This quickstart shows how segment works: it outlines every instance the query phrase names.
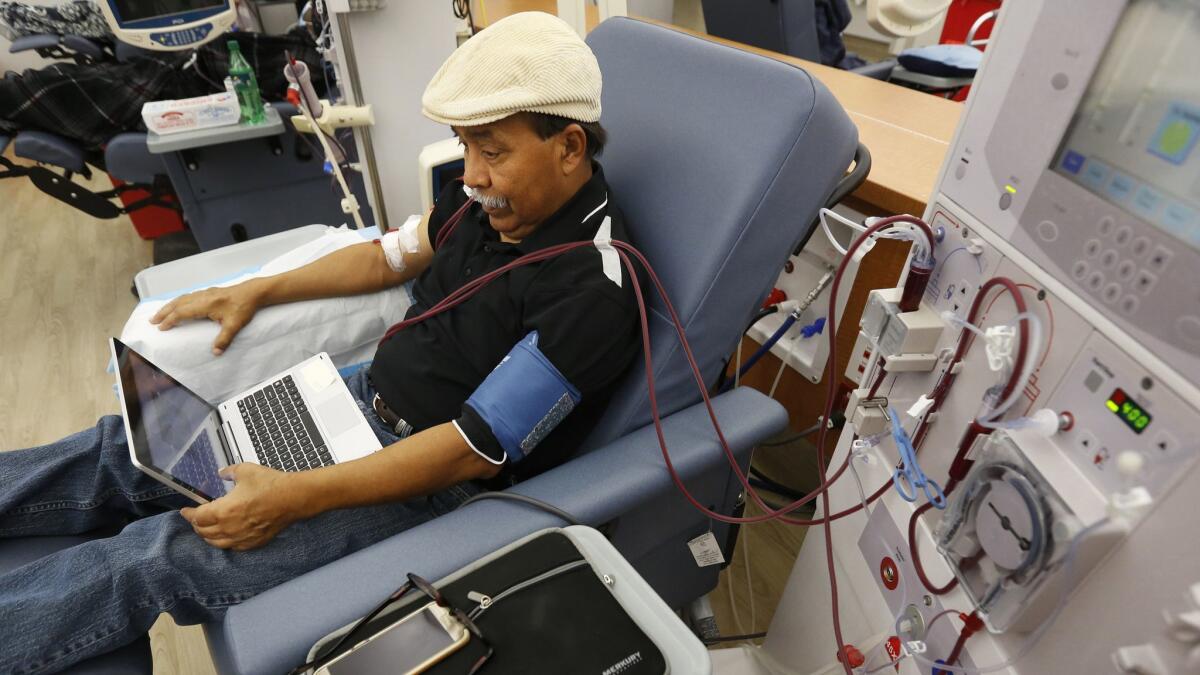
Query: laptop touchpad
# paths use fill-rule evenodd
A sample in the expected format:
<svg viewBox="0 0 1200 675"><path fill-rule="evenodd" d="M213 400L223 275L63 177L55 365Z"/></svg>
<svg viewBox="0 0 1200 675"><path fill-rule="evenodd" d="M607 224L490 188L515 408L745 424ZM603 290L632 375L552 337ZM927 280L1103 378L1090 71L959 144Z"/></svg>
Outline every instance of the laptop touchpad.
<svg viewBox="0 0 1200 675"><path fill-rule="evenodd" d="M330 436L329 441L358 424L361 417L361 414L357 407L353 405L349 397L336 396L317 405L317 414L322 421L327 432Z"/></svg>

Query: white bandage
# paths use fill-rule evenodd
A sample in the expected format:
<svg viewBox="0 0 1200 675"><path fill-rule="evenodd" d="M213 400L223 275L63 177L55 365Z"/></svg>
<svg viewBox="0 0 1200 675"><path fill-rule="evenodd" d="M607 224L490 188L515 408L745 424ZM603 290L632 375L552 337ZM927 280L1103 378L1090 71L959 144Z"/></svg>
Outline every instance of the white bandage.
<svg viewBox="0 0 1200 675"><path fill-rule="evenodd" d="M389 232L383 236L380 242L388 265L395 272L402 272L406 267L404 255L417 253L420 248L420 242L418 230L421 220L420 216L413 215L398 229Z"/></svg>

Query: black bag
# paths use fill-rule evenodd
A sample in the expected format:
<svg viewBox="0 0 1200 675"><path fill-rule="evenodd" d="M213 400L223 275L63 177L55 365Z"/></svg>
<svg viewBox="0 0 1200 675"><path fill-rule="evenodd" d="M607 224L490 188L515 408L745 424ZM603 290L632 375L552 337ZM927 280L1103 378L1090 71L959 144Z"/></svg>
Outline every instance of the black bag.
<svg viewBox="0 0 1200 675"><path fill-rule="evenodd" d="M473 615L475 623L494 649L494 655L480 671L480 675L516 675L577 673L587 675L663 675L668 671L664 655L644 631L637 625L574 543L559 530L547 530L503 548L434 584L449 604ZM351 642L356 644L430 601L421 593L411 593L384 610L364 627ZM464 675L487 650L477 639L471 639L465 646L428 670L429 674ZM310 658L320 655L323 663L336 654L320 654L336 645L351 626L347 626L319 640L310 652Z"/></svg>

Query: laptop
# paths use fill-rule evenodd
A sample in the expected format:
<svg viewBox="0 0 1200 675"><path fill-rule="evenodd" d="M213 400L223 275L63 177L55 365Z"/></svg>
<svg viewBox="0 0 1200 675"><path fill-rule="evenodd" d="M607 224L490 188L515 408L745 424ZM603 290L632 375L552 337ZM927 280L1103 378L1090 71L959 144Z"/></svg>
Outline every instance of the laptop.
<svg viewBox="0 0 1200 675"><path fill-rule="evenodd" d="M113 337L111 346L117 374L117 384L132 462L145 473L201 504L225 495L234 485L217 474L223 467L244 462L260 464L283 471L300 471L357 459L382 449L379 441L327 354L322 352L214 407L130 347Z"/></svg>

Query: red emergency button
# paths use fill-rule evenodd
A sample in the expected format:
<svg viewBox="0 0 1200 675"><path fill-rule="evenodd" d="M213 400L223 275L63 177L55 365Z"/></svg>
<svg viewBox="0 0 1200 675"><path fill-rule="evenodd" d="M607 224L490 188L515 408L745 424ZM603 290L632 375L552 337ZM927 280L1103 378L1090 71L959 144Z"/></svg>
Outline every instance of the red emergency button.
<svg viewBox="0 0 1200 675"><path fill-rule="evenodd" d="M899 575L897 567L892 558L886 556L881 560L880 567L880 575L884 585L889 590L894 590L898 587L899 581Z"/></svg>

